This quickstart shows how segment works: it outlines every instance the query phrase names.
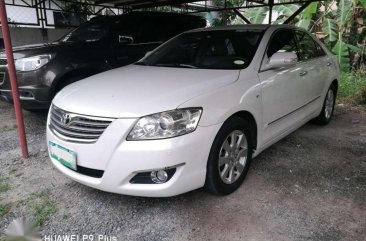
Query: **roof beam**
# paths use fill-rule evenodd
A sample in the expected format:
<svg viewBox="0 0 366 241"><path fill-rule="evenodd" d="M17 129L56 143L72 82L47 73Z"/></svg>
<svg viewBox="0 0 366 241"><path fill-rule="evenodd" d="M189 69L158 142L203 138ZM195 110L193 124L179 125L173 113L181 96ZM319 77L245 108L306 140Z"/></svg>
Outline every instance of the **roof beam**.
<svg viewBox="0 0 366 241"><path fill-rule="evenodd" d="M119 7L124 6L131 6L141 4L146 4L144 3L155 4L153 3L157 1L150 0L152 1L144 0L126 0L124 1L120 1L115 4L115 6Z"/></svg>
<svg viewBox="0 0 366 241"><path fill-rule="evenodd" d="M251 24L250 20L248 19L241 13L240 12L238 9L233 9L234 13L236 13L242 20L248 24Z"/></svg>
<svg viewBox="0 0 366 241"><path fill-rule="evenodd" d="M296 11L287 19L284 22L284 24L288 24L289 23L297 16L307 7L313 2L315 2L315 0L309 0L306 2Z"/></svg>
<svg viewBox="0 0 366 241"><path fill-rule="evenodd" d="M115 4L116 2L120 2L122 1L114 0L96 0L95 3L95 4L99 5L100 4L104 4L108 3L111 4Z"/></svg>
<svg viewBox="0 0 366 241"><path fill-rule="evenodd" d="M155 2L151 1L151 3L145 3L137 5L133 5L132 8L135 9L149 8L162 6L166 6L177 5L187 3L197 2L197 0L171 0L167 1ZM132 1L135 2L137 1ZM146 2L145 0L144 2Z"/></svg>

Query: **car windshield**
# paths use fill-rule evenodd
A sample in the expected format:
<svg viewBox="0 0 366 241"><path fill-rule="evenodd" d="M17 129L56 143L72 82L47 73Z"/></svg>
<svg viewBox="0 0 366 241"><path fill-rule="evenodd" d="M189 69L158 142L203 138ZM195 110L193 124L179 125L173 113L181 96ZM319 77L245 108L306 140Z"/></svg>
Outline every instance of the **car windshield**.
<svg viewBox="0 0 366 241"><path fill-rule="evenodd" d="M264 31L256 30L214 30L210 31L192 32L181 34L160 47L137 63L137 65L162 66L167 67L193 68L208 69L242 69L248 67L256 52L259 43Z"/></svg>
<svg viewBox="0 0 366 241"><path fill-rule="evenodd" d="M99 20L95 21L87 22L74 30L70 32L60 39L61 42L88 42L97 41L103 37L107 32L107 27L108 25L104 22L106 21Z"/></svg>

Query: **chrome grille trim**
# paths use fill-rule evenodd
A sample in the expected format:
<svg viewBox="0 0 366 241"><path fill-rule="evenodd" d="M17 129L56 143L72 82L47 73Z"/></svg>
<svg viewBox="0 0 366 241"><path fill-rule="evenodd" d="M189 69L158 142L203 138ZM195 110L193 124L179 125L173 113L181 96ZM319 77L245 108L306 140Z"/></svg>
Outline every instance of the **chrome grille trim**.
<svg viewBox="0 0 366 241"><path fill-rule="evenodd" d="M50 114L49 123L49 127L53 134L54 134L61 139L66 141L78 143L87 143L91 144L96 142L105 130L112 122L114 119L110 118L98 117L83 115L65 111L59 108L52 104Z"/></svg>
<svg viewBox="0 0 366 241"><path fill-rule="evenodd" d="M5 58L0 58L0 66L7 66L7 59Z"/></svg>

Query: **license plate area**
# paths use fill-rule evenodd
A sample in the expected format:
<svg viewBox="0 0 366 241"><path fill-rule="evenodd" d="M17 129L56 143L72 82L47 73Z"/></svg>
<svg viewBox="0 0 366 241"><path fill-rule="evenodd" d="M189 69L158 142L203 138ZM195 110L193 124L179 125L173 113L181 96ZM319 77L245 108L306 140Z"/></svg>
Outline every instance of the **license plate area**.
<svg viewBox="0 0 366 241"><path fill-rule="evenodd" d="M70 150L58 144L49 141L49 150L51 158L59 162L65 166L71 169L76 171L77 169L77 163L76 152Z"/></svg>

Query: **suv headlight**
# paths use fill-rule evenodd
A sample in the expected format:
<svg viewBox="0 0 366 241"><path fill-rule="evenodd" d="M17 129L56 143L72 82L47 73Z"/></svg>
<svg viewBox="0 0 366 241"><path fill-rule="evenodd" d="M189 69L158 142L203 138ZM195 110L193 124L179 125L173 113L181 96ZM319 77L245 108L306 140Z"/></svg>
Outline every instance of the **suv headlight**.
<svg viewBox="0 0 366 241"><path fill-rule="evenodd" d="M131 131L128 136L126 140L144 140L161 139L174 137L186 134L195 131L202 113L202 108L189 108L185 109L178 109L170 111L163 112L151 115L140 118Z"/></svg>
<svg viewBox="0 0 366 241"><path fill-rule="evenodd" d="M17 59L15 62L15 67L17 71L30 71L35 70L40 68L46 64L51 60L52 56L50 55L37 55L39 56L34 56L25 58Z"/></svg>

